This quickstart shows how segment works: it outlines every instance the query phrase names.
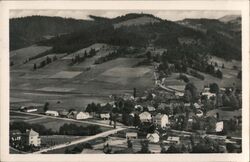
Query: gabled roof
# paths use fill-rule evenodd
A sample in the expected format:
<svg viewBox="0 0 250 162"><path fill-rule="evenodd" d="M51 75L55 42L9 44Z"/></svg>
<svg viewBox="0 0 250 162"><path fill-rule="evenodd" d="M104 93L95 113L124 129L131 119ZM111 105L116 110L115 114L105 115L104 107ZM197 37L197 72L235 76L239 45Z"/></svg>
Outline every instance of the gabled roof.
<svg viewBox="0 0 250 162"><path fill-rule="evenodd" d="M53 114L56 113L57 114L59 112L51 110L48 110L44 113L49 113Z"/></svg>
<svg viewBox="0 0 250 162"><path fill-rule="evenodd" d="M147 136L147 138L153 137L154 138L159 138L159 135L156 133L148 133Z"/></svg>
<svg viewBox="0 0 250 162"><path fill-rule="evenodd" d="M151 114L150 113L145 111L146 112L143 112L140 114L139 115L140 118L146 118L151 117Z"/></svg>
<svg viewBox="0 0 250 162"><path fill-rule="evenodd" d="M166 139L169 141L179 141L180 139L180 137L171 136Z"/></svg>
<svg viewBox="0 0 250 162"><path fill-rule="evenodd" d="M27 129L26 134L29 136L39 136L39 133L36 132L32 129L28 130Z"/></svg>
<svg viewBox="0 0 250 162"><path fill-rule="evenodd" d="M165 114L158 113L155 117L155 119L160 119L165 116L167 117L167 115Z"/></svg>

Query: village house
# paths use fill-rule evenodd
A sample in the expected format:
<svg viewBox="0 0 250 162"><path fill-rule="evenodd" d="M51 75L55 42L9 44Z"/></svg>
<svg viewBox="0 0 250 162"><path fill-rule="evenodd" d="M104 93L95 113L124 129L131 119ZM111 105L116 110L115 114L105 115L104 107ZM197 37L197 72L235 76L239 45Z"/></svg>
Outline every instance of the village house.
<svg viewBox="0 0 250 162"><path fill-rule="evenodd" d="M109 120L110 118L110 114L106 112L102 112L101 114L100 112L100 118L104 120Z"/></svg>
<svg viewBox="0 0 250 162"><path fill-rule="evenodd" d="M39 147L41 143L41 140L39 136L39 133L36 132L32 129L28 130L26 130L25 134L23 136L24 141L25 145L32 145L36 147Z"/></svg>
<svg viewBox="0 0 250 162"><path fill-rule="evenodd" d="M139 105L136 105L134 106L135 110L139 111L143 111L143 106Z"/></svg>
<svg viewBox="0 0 250 162"><path fill-rule="evenodd" d="M59 116L59 113L57 111L47 110L45 113L46 115L51 116Z"/></svg>
<svg viewBox="0 0 250 162"><path fill-rule="evenodd" d="M170 136L167 138L168 139L163 141L164 143L175 144L180 144L180 137L172 136Z"/></svg>
<svg viewBox="0 0 250 162"><path fill-rule="evenodd" d="M219 121L221 122L217 122L216 125L215 131L218 132L222 132L223 130L224 125L223 121Z"/></svg>
<svg viewBox="0 0 250 162"><path fill-rule="evenodd" d="M59 115L62 117L67 117L67 116L69 112L65 110L61 110L60 112L59 110Z"/></svg>
<svg viewBox="0 0 250 162"><path fill-rule="evenodd" d="M202 93L200 94L203 96L207 96L208 100L209 99L212 97L216 97L216 93L212 93L210 92L210 88L204 88Z"/></svg>
<svg viewBox="0 0 250 162"><path fill-rule="evenodd" d="M140 121L143 122L151 122L152 121L152 117L150 113L148 112L144 112L140 114L139 115Z"/></svg>
<svg viewBox="0 0 250 162"><path fill-rule="evenodd" d="M130 140L133 139L137 139L138 137L138 136L137 132L126 132L126 139Z"/></svg>
<svg viewBox="0 0 250 162"><path fill-rule="evenodd" d="M156 110L153 106L148 106L147 108L149 112L152 112Z"/></svg>
<svg viewBox="0 0 250 162"><path fill-rule="evenodd" d="M75 116L78 112L75 110L73 110L69 112L67 116L68 118L73 119L75 118Z"/></svg>
<svg viewBox="0 0 250 162"><path fill-rule="evenodd" d="M169 123L169 120L167 115L166 114L162 114L158 113L154 118L154 123L155 121L156 125L160 126L162 128L166 127Z"/></svg>
<svg viewBox="0 0 250 162"><path fill-rule="evenodd" d="M79 112L74 115L74 119L80 120L81 119L86 119L90 118L90 114L87 112Z"/></svg>
<svg viewBox="0 0 250 162"><path fill-rule="evenodd" d="M159 142L160 138L159 134L157 133L148 133L146 137L149 141L150 142L155 143Z"/></svg>

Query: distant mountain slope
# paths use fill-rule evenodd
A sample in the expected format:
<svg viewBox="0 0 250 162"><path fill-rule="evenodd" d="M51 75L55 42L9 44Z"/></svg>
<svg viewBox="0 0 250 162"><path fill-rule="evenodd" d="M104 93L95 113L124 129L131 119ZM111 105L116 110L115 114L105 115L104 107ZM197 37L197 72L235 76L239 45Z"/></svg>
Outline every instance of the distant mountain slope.
<svg viewBox="0 0 250 162"><path fill-rule="evenodd" d="M234 20L238 19L241 17L238 15L228 15L224 16L218 19L218 20L222 22L227 23Z"/></svg>
<svg viewBox="0 0 250 162"><path fill-rule="evenodd" d="M115 23L114 26L114 28L118 28L124 26L132 26L143 25L151 23L157 23L161 21L158 19L153 18L153 17L146 16L142 16L140 17L131 19L119 22L120 23Z"/></svg>
<svg viewBox="0 0 250 162"><path fill-rule="evenodd" d="M176 22L179 24L193 29L198 31L202 31L210 41L215 46L220 46L217 44L221 44L221 48L217 47L213 47L213 49L218 53L216 54L221 53L223 53L218 55L218 56L222 57L222 55L223 54L231 55L230 57L232 57L240 59L241 53L241 19L240 17L233 20L234 19L226 19L230 21L226 22L223 22L219 20L215 19L186 19ZM222 51L227 51L227 54L226 52Z"/></svg>
<svg viewBox="0 0 250 162"><path fill-rule="evenodd" d="M10 19L10 50L12 50L22 48L33 44L38 41L45 39L51 38L58 35L64 34L81 30L85 29L90 27L93 22L93 21L78 20L66 18L57 17L37 16L29 16L31 17L16 18Z"/></svg>
<svg viewBox="0 0 250 162"><path fill-rule="evenodd" d="M83 21L85 25L81 26L81 30L76 31L74 27L70 28L72 32L70 33L55 37L48 40L43 40L39 42L40 45L47 46L51 46L52 48L51 52L56 53L70 53L86 47L94 43L104 43L119 46L133 46L146 48L146 47L151 46L160 47L169 50L176 49L195 54L198 53L209 54L228 59L241 59L241 32L233 30L234 26L229 23L224 23L218 20L208 19L186 19L182 21L174 22L160 19L148 14L135 14L133 13L111 19L109 18L95 16L91 15L90 17L94 21ZM158 23L151 23L151 20L156 22ZM113 27L118 24L119 27Z"/></svg>

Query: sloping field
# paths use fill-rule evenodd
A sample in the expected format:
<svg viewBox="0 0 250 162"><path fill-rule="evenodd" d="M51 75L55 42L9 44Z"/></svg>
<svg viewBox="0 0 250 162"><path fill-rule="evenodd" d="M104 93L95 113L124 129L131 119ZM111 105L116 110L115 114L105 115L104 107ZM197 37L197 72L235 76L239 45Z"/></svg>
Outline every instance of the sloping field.
<svg viewBox="0 0 250 162"><path fill-rule="evenodd" d="M54 75L48 78L55 78L68 79L73 78L82 73L83 72L75 71L62 71L58 73L57 73Z"/></svg>
<svg viewBox="0 0 250 162"><path fill-rule="evenodd" d="M76 55L83 56L85 52L85 50L88 54L91 49L95 49L97 51L101 49L103 49L107 48L107 45L103 43L96 43L86 48L84 48L67 56L62 59L70 60L76 56Z"/></svg>
<svg viewBox="0 0 250 162"><path fill-rule="evenodd" d="M134 68L120 67L116 67L111 69L110 69L101 74L102 75L106 76L119 77L126 77L130 78L137 77L141 77L147 73L150 72L150 69L145 67L143 68Z"/></svg>
<svg viewBox="0 0 250 162"><path fill-rule="evenodd" d="M10 61L11 59L14 63L14 65L19 65L21 64L26 60L31 57L33 57L39 54L51 49L53 47L43 46L39 46L33 45L35 46L28 46L30 47L20 49L13 51L10 52Z"/></svg>

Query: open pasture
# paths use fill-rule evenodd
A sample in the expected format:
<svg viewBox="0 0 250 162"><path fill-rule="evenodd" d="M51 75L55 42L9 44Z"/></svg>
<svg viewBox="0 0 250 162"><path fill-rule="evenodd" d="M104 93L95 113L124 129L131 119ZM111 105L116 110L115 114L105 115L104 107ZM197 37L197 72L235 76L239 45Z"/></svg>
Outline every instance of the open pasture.
<svg viewBox="0 0 250 162"><path fill-rule="evenodd" d="M47 129L51 129L53 131L58 132L61 126L63 126L65 124L74 124L78 126L81 126L86 127L90 125L90 124L83 123L75 121L67 121L59 118L59 119L46 118L42 118L39 120L33 120L28 122L28 123L33 124L39 124L44 125ZM104 131L110 130L112 128L100 126L101 130Z"/></svg>
<svg viewBox="0 0 250 162"><path fill-rule="evenodd" d="M123 67L116 67L108 70L101 74L105 76L120 77L132 78L135 77L141 77L145 74L151 71L149 70L151 69L144 67L131 68Z"/></svg>
<svg viewBox="0 0 250 162"><path fill-rule="evenodd" d="M38 118L36 116L25 114L16 113L14 112L10 112L10 121L13 121L11 122L16 121L22 121L26 120Z"/></svg>
<svg viewBox="0 0 250 162"><path fill-rule="evenodd" d="M58 73L56 73L56 74L49 77L50 78L58 78L65 79L69 79L73 78L82 73L83 72L77 71L62 71Z"/></svg>
<svg viewBox="0 0 250 162"><path fill-rule="evenodd" d="M83 56L85 52L85 50L88 54L91 49L95 49L97 51L106 49L108 46L106 44L102 43L96 43L90 46L77 51L69 55L64 57L63 59L70 60L76 56L76 55Z"/></svg>
<svg viewBox="0 0 250 162"><path fill-rule="evenodd" d="M220 68L221 68L224 63L224 67L227 69L233 69L233 66L238 67L236 68L241 69L242 66L241 61L236 60L226 61L225 59L214 56L212 56L212 57L209 61L210 64L211 62L214 63L216 62Z"/></svg>

